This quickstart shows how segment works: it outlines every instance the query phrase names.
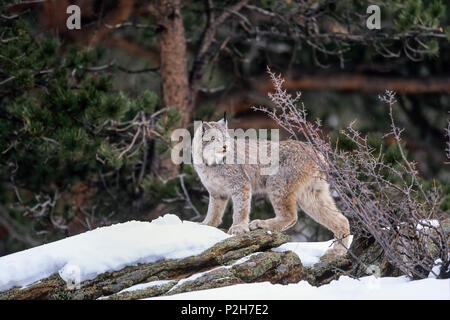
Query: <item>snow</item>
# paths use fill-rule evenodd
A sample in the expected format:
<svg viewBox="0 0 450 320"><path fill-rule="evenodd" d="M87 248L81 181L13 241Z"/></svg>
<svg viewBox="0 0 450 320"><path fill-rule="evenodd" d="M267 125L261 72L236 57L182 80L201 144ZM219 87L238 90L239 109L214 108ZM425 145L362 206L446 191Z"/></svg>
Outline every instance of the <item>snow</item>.
<svg viewBox="0 0 450 320"><path fill-rule="evenodd" d="M166 284L174 280L156 280L158 281L153 281L145 283L141 283L122 290L117 293L130 292L139 290L143 290L154 286L158 286Z"/></svg>
<svg viewBox="0 0 450 320"><path fill-rule="evenodd" d="M140 283L124 289L116 293L118 294L126 292L131 292L140 290L144 290L151 287L164 285L174 280L155 280L157 281L153 281L145 283ZM97 299L98 300L106 300L111 296L102 296Z"/></svg>
<svg viewBox="0 0 450 320"><path fill-rule="evenodd" d="M342 276L337 280L335 280L328 284L318 287L311 286L307 281L300 281L299 283L286 285L274 284L267 282L235 285L226 287L204 290L189 292L168 296L153 297L149 299L194 300L269 300L307 300L311 299L330 300L338 299L361 300L372 299L377 300L381 299L394 300L410 299L415 300L430 299L450 300L450 279L441 280L433 279L427 279L411 281L405 276L399 277L391 277L377 278L374 276L363 277L358 280L346 276Z"/></svg>
<svg viewBox="0 0 450 320"><path fill-rule="evenodd" d="M57 272L70 284L90 279L104 272L119 270L126 266L152 262L164 259L179 259L198 254L230 236L219 229L187 221L182 221L175 215L168 214L151 222L143 222L133 221L100 228L78 235L6 256L0 257L0 291L15 287L24 287ZM190 292L168 296L156 297L150 299L246 299L395 299L443 299L450 300L450 279L442 280L431 276L427 279L411 281L406 277L388 278L378 278L374 275L356 279L344 276L328 284L317 288L304 281L284 286L267 282L235 285L227 287ZM280 252L290 250L298 254L304 266L310 266L318 262L320 258L333 244L333 240L322 242L289 242L271 250ZM139 290L166 283L167 281L155 281L147 283L137 284L120 292ZM172 290L187 281L193 280L211 271L209 270L191 276L180 281ZM257 252L238 260L234 264L244 263ZM436 272L438 266L440 261L436 261ZM231 268L231 265L217 268Z"/></svg>
<svg viewBox="0 0 450 320"><path fill-rule="evenodd" d="M424 229L426 230L432 228L432 227L437 228L441 225L440 224L439 220L425 219L421 219L423 220L420 220L417 226L417 230L421 230Z"/></svg>
<svg viewBox="0 0 450 320"><path fill-rule="evenodd" d="M289 242L282 245L276 248L273 248L272 251L282 252L287 251L292 251L297 254L302 262L302 266L311 266L320 261L320 257L333 245L334 239L328 241L322 242ZM350 235L350 239L349 246L354 238Z"/></svg>
<svg viewBox="0 0 450 320"><path fill-rule="evenodd" d="M198 278L202 277L202 276L211 272L215 270L216 269L220 268L220 267L210 270L194 274L186 278L179 280L177 284L171 288L168 292L174 290L182 285L183 283L196 280Z"/></svg>
<svg viewBox="0 0 450 320"><path fill-rule="evenodd" d="M414 300L421 299L437 299L450 300L450 279L440 280L431 277L427 279L411 281L405 276L399 277L388 277L378 278L373 275L355 279L346 276L342 276L328 284L318 287L311 286L307 281L301 281L297 283L288 285L272 284L268 282L244 284L240 284L226 287L189 292L168 296L153 297L148 299L205 300L291 300L298 300L319 299L323 300L344 299L356 300L377 299L410 299ZM322 242L289 242L271 250L280 252L291 250L299 256L304 266L310 266L318 262L320 258L332 245L334 240ZM245 257L235 263L241 263L249 259ZM191 280L197 278L196 274L191 276Z"/></svg>
<svg viewBox="0 0 450 320"><path fill-rule="evenodd" d="M171 288L168 292L172 291L179 287L184 283L186 282L193 281L207 274L217 270L220 269L229 269L236 265L243 263L247 261L253 256L258 254L261 252L255 252L253 253L248 255L241 258L237 260L233 263L229 265L221 266L209 270L194 274L186 278L179 280L177 284Z"/></svg>
<svg viewBox="0 0 450 320"><path fill-rule="evenodd" d="M5 256L0 257L0 292L17 286L25 286L58 272L69 284L91 279L104 272L119 270L126 266L148 263L163 259L179 259L198 254L217 243L231 236L218 229L187 221L182 221L176 216L169 213L151 222L143 222L133 221L100 228L54 242Z"/></svg>
<svg viewBox="0 0 450 320"><path fill-rule="evenodd" d="M441 259L437 259L434 263L434 265L430 273L429 274L428 278L436 278L440 273L442 262L442 260Z"/></svg>

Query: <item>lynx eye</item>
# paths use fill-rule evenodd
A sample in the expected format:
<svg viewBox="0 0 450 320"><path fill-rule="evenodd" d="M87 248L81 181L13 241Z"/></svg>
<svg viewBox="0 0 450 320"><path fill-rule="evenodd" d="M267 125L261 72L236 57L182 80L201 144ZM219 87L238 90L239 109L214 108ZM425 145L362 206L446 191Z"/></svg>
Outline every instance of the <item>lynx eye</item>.
<svg viewBox="0 0 450 320"><path fill-rule="evenodd" d="M214 138L216 137L212 136L211 141L214 141L216 139Z"/></svg>

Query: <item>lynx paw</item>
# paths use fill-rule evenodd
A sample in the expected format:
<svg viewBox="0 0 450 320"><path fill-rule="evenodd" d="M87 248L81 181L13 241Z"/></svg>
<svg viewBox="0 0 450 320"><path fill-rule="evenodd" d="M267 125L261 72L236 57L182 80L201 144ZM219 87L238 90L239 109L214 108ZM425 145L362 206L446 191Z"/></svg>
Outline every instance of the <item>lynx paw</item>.
<svg viewBox="0 0 450 320"><path fill-rule="evenodd" d="M254 230L260 228L267 228L267 227L264 220L257 219L250 222L249 227L250 230Z"/></svg>
<svg viewBox="0 0 450 320"><path fill-rule="evenodd" d="M249 231L249 229L248 225L244 224L239 224L237 225L232 225L228 231L228 234L236 235L239 234L244 233Z"/></svg>

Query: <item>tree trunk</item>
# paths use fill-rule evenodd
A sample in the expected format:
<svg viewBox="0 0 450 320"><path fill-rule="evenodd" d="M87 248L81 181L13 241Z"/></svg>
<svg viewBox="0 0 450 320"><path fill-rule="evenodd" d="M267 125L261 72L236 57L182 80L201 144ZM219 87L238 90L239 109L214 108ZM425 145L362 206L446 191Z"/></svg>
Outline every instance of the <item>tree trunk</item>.
<svg viewBox="0 0 450 320"><path fill-rule="evenodd" d="M190 89L188 76L187 55L186 41L180 0L155 0L149 7L149 11L155 18L158 26L157 35L160 64L161 82L161 88L164 105L167 107L172 107L177 109L181 116L179 123L179 127L186 128L190 121L193 110L192 97ZM169 177L175 176L178 172L178 167L169 159L158 159L159 163L156 169L162 176Z"/></svg>
<svg viewBox="0 0 450 320"><path fill-rule="evenodd" d="M300 77L294 77L286 80L284 84L284 89L289 90L327 90L350 91L375 92L383 92L387 89L406 94L431 93L450 92L450 77L420 78L389 77L377 76L369 76L362 74L354 74L342 73L324 74L314 74L304 75ZM259 78L253 79L251 81L256 91L266 94L273 90L273 84L266 75L263 79Z"/></svg>
<svg viewBox="0 0 450 320"><path fill-rule="evenodd" d="M181 0L156 0L151 7L150 11L156 19L158 27L158 31L157 36L159 49L160 59L161 85L164 104L168 107L174 107L178 109L182 116L180 123L180 127L186 127L189 123L192 111L191 98L188 76L186 40L181 11Z"/></svg>

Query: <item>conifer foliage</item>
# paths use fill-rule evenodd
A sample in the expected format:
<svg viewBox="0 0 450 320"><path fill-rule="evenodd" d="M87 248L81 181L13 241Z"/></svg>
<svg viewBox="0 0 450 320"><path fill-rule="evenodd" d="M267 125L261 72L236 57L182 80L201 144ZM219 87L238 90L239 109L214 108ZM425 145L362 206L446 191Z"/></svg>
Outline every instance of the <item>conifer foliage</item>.
<svg viewBox="0 0 450 320"><path fill-rule="evenodd" d="M140 203L145 203L141 184L151 167L151 148L167 149L168 129L175 124L179 116L173 110L162 107L158 95L150 90L132 97L113 89L114 73L96 72L95 67L102 55L98 49L88 49L73 45L66 48L54 37L32 34L24 21L19 18L3 19L0 31L3 40L0 49L0 147L0 173L1 203L7 204L9 215L2 216L11 223L22 224L34 230L33 234L52 236L55 230L61 234L81 231L70 224L78 220L86 228L109 222L110 213L133 214L133 207L138 213ZM82 217L76 214L84 211Z"/></svg>
<svg viewBox="0 0 450 320"><path fill-rule="evenodd" d="M441 165L445 145L442 113L449 101L450 79L444 70L449 60L449 7L444 0L363 0L191 0L40 0L34 1L0 0L0 255L104 225L133 219L150 220L166 212L176 213L183 219L200 220L208 207L208 194L190 165L181 168L169 160L170 133L176 128L192 129L193 120L217 120L226 109L230 115L230 127L267 128L276 124L263 113L250 110L253 105L274 105L265 96L273 88L265 71L267 66L286 76L288 90L303 90L305 99L314 99L314 116L330 123L330 136L334 137L350 115L361 120L359 130L366 132L375 145L386 143L386 159L398 160L398 151L379 131L387 124L376 94L387 89L399 92L398 101L407 126L416 128L405 143L422 154L428 165L420 168L426 179L436 176L448 196L448 175ZM82 30L72 30L66 26L68 5L80 6ZM268 218L274 212L268 202L256 198L262 205L252 212L252 218ZM369 28L366 23L371 15L367 10L374 5L380 10L380 28ZM308 221L298 229L306 231L306 240L317 241L325 229L311 232ZM445 197L442 210L450 209L450 196ZM225 214L223 227L230 223L230 215ZM434 187L434 179L426 183Z"/></svg>

